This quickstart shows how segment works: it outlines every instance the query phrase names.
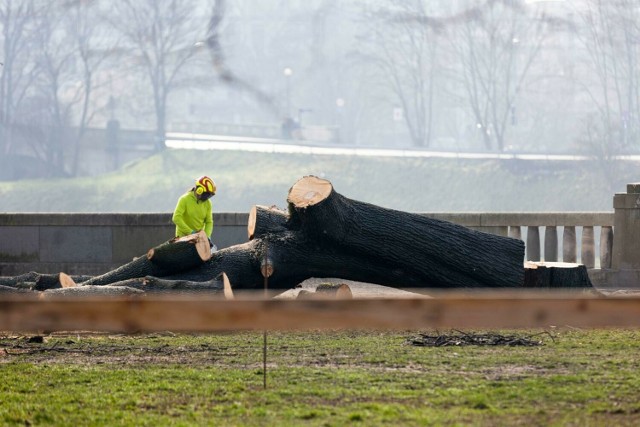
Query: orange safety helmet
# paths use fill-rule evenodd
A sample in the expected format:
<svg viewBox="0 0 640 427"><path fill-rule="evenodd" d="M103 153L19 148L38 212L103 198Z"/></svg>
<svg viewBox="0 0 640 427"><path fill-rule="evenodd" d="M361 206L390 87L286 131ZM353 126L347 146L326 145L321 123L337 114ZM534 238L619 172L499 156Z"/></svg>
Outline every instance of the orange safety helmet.
<svg viewBox="0 0 640 427"><path fill-rule="evenodd" d="M213 180L207 176L202 176L196 180L195 187L195 193L198 197L205 193L210 193L214 196L217 189L215 184Z"/></svg>

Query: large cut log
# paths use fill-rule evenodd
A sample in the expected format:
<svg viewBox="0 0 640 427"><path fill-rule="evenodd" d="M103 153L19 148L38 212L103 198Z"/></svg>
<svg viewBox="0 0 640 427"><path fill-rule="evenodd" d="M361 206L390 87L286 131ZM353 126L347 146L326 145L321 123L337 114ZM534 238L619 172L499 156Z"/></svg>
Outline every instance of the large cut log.
<svg viewBox="0 0 640 427"><path fill-rule="evenodd" d="M558 262L525 262L525 287L530 288L594 288L588 275L587 268L582 264Z"/></svg>
<svg viewBox="0 0 640 427"><path fill-rule="evenodd" d="M300 223L301 229L308 236L335 246L342 252L350 251L363 257L371 257L372 263L383 262L425 279L422 286L443 288L456 287L521 287L524 283L524 244L521 240L484 233L456 224L419 215L385 208L349 199L336 192L329 181L309 175L297 181L289 191L288 200Z"/></svg>
<svg viewBox="0 0 640 427"><path fill-rule="evenodd" d="M269 259L274 268L274 272L269 278L269 289L288 289L311 277L340 277L346 279L399 287L421 287L424 283L421 277L408 273L403 268L387 264L383 261L371 259L347 252L342 252L334 246L329 246L298 232L289 231L278 234L269 233L252 241L220 250L205 264L193 270L165 277L171 280L188 280L198 282L207 281L223 272L227 274L235 289L261 288L265 282L260 267L265 258Z"/></svg>
<svg viewBox="0 0 640 427"><path fill-rule="evenodd" d="M104 285L129 279L150 276L160 277L190 270L201 265L210 259L211 255L208 238L202 230L201 232L178 239L174 239L149 250L147 254L136 259L118 268L99 276L94 277L80 284L81 286Z"/></svg>
<svg viewBox="0 0 640 427"><path fill-rule="evenodd" d="M287 212L274 206L269 207L260 205L255 205L250 209L247 227L249 241L268 233L281 233L289 230L287 224L289 217Z"/></svg>

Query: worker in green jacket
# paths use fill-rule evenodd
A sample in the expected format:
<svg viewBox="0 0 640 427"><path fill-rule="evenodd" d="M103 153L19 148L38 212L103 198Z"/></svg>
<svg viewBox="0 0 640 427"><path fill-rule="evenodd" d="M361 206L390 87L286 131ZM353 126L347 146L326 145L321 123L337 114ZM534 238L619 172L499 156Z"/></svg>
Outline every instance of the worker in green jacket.
<svg viewBox="0 0 640 427"><path fill-rule="evenodd" d="M211 240L213 228L212 205L210 199L216 192L216 186L213 180L207 176L202 176L196 180L194 188L193 187L179 198L172 217L172 221L176 226L175 233L176 237L181 237L204 230L209 240L213 252L216 249Z"/></svg>

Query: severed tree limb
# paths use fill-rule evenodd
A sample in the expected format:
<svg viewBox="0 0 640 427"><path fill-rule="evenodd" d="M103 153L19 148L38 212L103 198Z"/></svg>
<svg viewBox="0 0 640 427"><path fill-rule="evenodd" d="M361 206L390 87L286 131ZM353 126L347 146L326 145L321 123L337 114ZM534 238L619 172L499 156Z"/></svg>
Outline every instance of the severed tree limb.
<svg viewBox="0 0 640 427"><path fill-rule="evenodd" d="M289 192L288 201L299 219L302 231L311 238L328 242L345 251L351 251L365 258L383 261L422 278L425 287L521 287L524 283L524 244L521 240L479 232L456 224L419 215L385 208L349 199L335 192L329 181L309 175L296 182Z"/></svg>
<svg viewBox="0 0 640 427"><path fill-rule="evenodd" d="M207 235L202 231L196 234L169 241L149 250L146 256L142 256L118 268L99 276L94 277L80 284L80 286L105 285L129 279L150 276L156 276L160 277L192 269L205 263L211 256ZM203 245L206 245L206 251L202 250Z"/></svg>
<svg viewBox="0 0 640 427"><path fill-rule="evenodd" d="M200 232L180 238L175 238L169 241L149 250L146 257L154 264L164 269L177 271L194 267L209 260L211 256L209 241L205 232L200 230Z"/></svg>
<svg viewBox="0 0 640 427"><path fill-rule="evenodd" d="M129 279L113 283L104 287L125 287L137 289L149 293L167 292L180 293L196 293L203 292L224 294L227 299L233 299L233 294L228 282L226 290L223 277L227 277L224 273L220 276L206 282L197 282L185 280L178 280L166 279L149 276L142 278Z"/></svg>
<svg viewBox="0 0 640 427"><path fill-rule="evenodd" d="M0 277L0 286L6 286L23 289L41 291L49 289L64 287L62 276L71 277L73 281L79 282L88 280L92 276L82 275L68 276L63 273L53 274L47 274L35 272L31 272L16 276L6 276Z"/></svg>
<svg viewBox="0 0 640 427"><path fill-rule="evenodd" d="M144 280L145 285L144 289L148 292L164 292L169 291L192 292L206 292L223 293L224 284L221 278L217 278L204 282L196 282L184 280L173 280L147 276Z"/></svg>
<svg viewBox="0 0 640 427"><path fill-rule="evenodd" d="M72 287L66 288L50 289L45 291L40 294L42 298L49 299L58 297L81 296L126 296L144 294L144 291L130 287L122 286L109 286L88 285L84 286Z"/></svg>
<svg viewBox="0 0 640 427"><path fill-rule="evenodd" d="M13 287L17 287L19 283L24 283L26 282L31 283L36 281L40 273L32 271L30 272L16 276L0 276L0 285L5 286Z"/></svg>
<svg viewBox="0 0 640 427"><path fill-rule="evenodd" d="M34 291L28 288L17 287L13 286L0 285L0 294L27 293L34 293Z"/></svg>
<svg viewBox="0 0 640 427"><path fill-rule="evenodd" d="M249 240L262 236L268 233L281 233L289 230L287 223L289 219L289 216L287 212L274 206L269 207L260 205L254 205L249 212L249 217L247 226L248 236Z"/></svg>

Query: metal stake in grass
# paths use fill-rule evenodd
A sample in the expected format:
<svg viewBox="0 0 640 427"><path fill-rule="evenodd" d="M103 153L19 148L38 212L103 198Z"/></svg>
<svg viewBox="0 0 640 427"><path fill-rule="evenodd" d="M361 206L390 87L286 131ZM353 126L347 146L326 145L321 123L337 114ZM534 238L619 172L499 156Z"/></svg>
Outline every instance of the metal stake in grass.
<svg viewBox="0 0 640 427"><path fill-rule="evenodd" d="M263 260L261 264L261 273L264 279L264 297L266 301L268 294L268 278L272 275L274 270L272 261L268 256L268 248L265 248L265 255ZM263 388L266 389L267 387L267 332L265 329L263 332Z"/></svg>

